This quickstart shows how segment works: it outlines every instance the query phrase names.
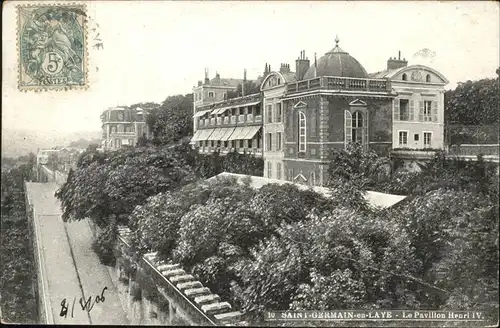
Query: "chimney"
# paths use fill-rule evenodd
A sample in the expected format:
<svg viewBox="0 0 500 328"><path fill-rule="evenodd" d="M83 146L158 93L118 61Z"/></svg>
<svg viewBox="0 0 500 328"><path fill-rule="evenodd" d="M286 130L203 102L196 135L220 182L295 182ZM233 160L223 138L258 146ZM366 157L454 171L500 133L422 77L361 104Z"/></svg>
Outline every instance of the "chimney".
<svg viewBox="0 0 500 328"><path fill-rule="evenodd" d="M198 87L202 85L203 83L203 81L199 80L198 83Z"/></svg>
<svg viewBox="0 0 500 328"><path fill-rule="evenodd" d="M406 59L404 57L401 61L401 51L398 52L398 57L396 60L395 56L393 59L391 56L387 62L387 70L391 70L398 69L404 67L406 67L408 63Z"/></svg>
<svg viewBox="0 0 500 328"><path fill-rule="evenodd" d="M209 82L208 73L208 68L205 68L205 73L204 84L209 84L210 80Z"/></svg>
<svg viewBox="0 0 500 328"><path fill-rule="evenodd" d="M243 96L247 95L245 94L246 90L245 91L246 87L247 77L246 78L247 74L246 74L247 72L245 68L244 70L244 74L242 86L242 96Z"/></svg>
<svg viewBox="0 0 500 328"><path fill-rule="evenodd" d="M296 61L296 72L297 78L298 80L302 80L310 65L310 61L309 60L305 55L305 50L304 50L300 52L300 55Z"/></svg>
<svg viewBox="0 0 500 328"><path fill-rule="evenodd" d="M280 69L280 73L289 73L290 71L289 65L284 63L282 63Z"/></svg>
<svg viewBox="0 0 500 328"><path fill-rule="evenodd" d="M218 72L216 70L215 81L219 83L220 81L220 76Z"/></svg>

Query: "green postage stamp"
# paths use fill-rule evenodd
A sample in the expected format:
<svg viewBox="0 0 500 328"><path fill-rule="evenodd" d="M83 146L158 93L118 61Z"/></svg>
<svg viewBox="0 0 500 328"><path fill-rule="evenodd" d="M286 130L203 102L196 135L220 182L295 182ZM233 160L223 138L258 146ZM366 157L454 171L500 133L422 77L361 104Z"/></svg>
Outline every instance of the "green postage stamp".
<svg viewBox="0 0 500 328"><path fill-rule="evenodd" d="M88 83L87 70L87 53L86 6L81 4L47 3L41 2L37 4L21 5L17 6L17 13L18 23L17 27L18 45L18 86L20 90L62 90L86 88Z"/></svg>

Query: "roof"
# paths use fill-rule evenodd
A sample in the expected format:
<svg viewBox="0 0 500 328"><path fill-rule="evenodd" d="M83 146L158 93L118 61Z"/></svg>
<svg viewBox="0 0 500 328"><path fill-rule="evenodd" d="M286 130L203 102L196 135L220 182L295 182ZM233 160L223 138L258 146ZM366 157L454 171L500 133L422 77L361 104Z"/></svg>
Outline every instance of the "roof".
<svg viewBox="0 0 500 328"><path fill-rule="evenodd" d="M325 187L309 187L301 184L293 183L288 181L261 177L223 172L206 180L211 182L219 177L233 177L237 178L239 183L242 183L244 179L250 178L250 184L253 188L258 189L267 184L277 184L281 185L286 184L292 184L303 190L310 189L324 196L328 197L330 194L330 190ZM408 196L395 195L372 191L366 191L364 197L371 206L381 208L389 208L406 198Z"/></svg>
<svg viewBox="0 0 500 328"><path fill-rule="evenodd" d="M333 76L359 78L366 78L368 75L363 66L353 57L339 47L338 44L339 41L337 37L336 42L336 46L331 50L310 66L305 75L304 74L304 79L309 79L322 76Z"/></svg>
<svg viewBox="0 0 500 328"><path fill-rule="evenodd" d="M431 72L439 77L443 82L441 83L448 84L449 82L445 76L438 71L430 67L423 65L411 65L409 66L405 66L397 69L387 70L382 71L369 74L370 79L371 78L388 78L390 79L399 74L405 71L409 71L417 69L420 70L424 70L430 72Z"/></svg>
<svg viewBox="0 0 500 328"><path fill-rule="evenodd" d="M223 86L236 87L243 82L243 79L223 78L218 78L216 77L210 80L209 85L214 86Z"/></svg>

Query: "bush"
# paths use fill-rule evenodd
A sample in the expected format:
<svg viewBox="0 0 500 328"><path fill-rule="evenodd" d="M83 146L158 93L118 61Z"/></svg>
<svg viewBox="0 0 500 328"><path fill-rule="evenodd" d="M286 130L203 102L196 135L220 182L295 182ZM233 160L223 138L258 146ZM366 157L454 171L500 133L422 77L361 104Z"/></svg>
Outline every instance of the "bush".
<svg viewBox="0 0 500 328"><path fill-rule="evenodd" d="M107 227L97 239L93 241L92 246L93 251L97 254L99 258L101 263L108 266L115 266L116 262L116 258L114 252L114 246L116 242L117 234L117 230L116 225L112 223L112 224Z"/></svg>

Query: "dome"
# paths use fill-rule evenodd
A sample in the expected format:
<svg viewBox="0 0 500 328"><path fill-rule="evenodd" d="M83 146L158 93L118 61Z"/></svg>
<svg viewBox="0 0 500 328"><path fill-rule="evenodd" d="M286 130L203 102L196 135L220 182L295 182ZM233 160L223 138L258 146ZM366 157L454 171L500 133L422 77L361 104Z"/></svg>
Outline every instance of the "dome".
<svg viewBox="0 0 500 328"><path fill-rule="evenodd" d="M338 45L339 40L337 36L336 41L336 46L317 61L316 68L313 63L309 68L304 76L304 79L309 79L322 76L333 76L359 78L367 78L367 73L363 66L353 57L343 50Z"/></svg>

